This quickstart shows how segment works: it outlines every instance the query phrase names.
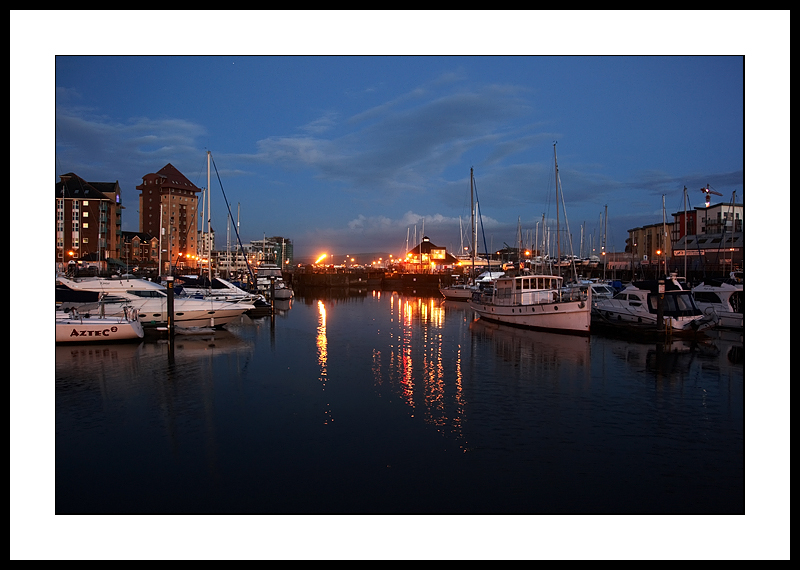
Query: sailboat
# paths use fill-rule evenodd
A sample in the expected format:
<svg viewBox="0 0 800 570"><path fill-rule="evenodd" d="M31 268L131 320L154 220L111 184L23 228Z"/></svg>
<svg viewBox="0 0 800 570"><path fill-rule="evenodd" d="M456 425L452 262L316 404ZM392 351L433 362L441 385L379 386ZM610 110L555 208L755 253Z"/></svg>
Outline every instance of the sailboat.
<svg viewBox="0 0 800 570"><path fill-rule="evenodd" d="M452 285L439 288L440 292L447 300L460 301L466 301L472 297L473 292L479 291L481 287L492 282L496 278L502 276L505 272L496 272L488 271L484 272L476 278L474 277L477 245L477 228L475 216L474 193L474 181L473 170L471 167L470 172L471 223L471 228L472 234L471 239L472 243L471 252L471 266L468 278L466 282L452 284Z"/></svg>
<svg viewBox="0 0 800 570"><path fill-rule="evenodd" d="M481 319L532 329L586 335L590 333L591 315L591 287L584 290L574 288L564 289L561 275L535 275L525 274L516 276L504 276L494 280L492 287L486 287L483 291L475 292L469 302L470 307L477 312ZM554 145L554 154L557 209L559 206L559 180L556 150Z"/></svg>

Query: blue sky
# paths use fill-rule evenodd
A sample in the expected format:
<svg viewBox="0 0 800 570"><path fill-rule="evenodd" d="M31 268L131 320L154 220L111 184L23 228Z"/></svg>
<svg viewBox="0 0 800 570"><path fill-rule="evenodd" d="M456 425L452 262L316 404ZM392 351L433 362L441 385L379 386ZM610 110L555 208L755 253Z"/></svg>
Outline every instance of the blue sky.
<svg viewBox="0 0 800 570"><path fill-rule="evenodd" d="M554 225L553 145L556 141L570 233L577 251L583 225L585 250L602 240L602 215L608 206L608 250L623 250L628 229L661 221L664 194L668 218L683 207L683 186L687 187L691 207L704 202L700 188L708 183L728 202L734 189L740 202L744 193L745 78L742 51L733 56L670 55L666 56L413 56L243 55L185 56L57 56L54 61L55 177L70 170L89 180L121 182L124 230L138 230L138 191L142 176L171 162L198 186L206 186L205 150L210 150L243 241L278 234L293 239L298 258L324 251L340 254L379 251L403 254L408 236L427 234L435 244L460 248L459 220L469 235L469 171L474 168L487 247L493 250L515 242L518 226L532 240L544 214L547 225ZM220 248L227 243L225 202L216 175L212 172L212 221ZM200 48L193 31L192 47Z"/></svg>
<svg viewBox="0 0 800 570"><path fill-rule="evenodd" d="M555 140L570 232L579 243L581 225L599 247L604 209L608 205L608 250L623 250L629 228L662 221L662 194L666 195L668 214L682 208L684 184L692 206L703 203L700 188L708 182L729 201L734 190L741 199L744 186L744 61L742 57L542 57L510 56L464 57L343 56L57 57L56 61L56 167L95 181L119 180L123 190L123 229L138 230L136 186L144 175L171 163L199 186L206 186L205 149L210 150L220 178L212 171L212 224L217 233L217 248L227 244L225 196L239 222L243 241L277 234L293 239L297 254L386 251L402 255L407 236L424 231L437 244L460 248L460 220L469 236L469 171L473 166L488 248L515 243L518 225L533 238L544 213L548 225L554 220L553 147Z"/></svg>

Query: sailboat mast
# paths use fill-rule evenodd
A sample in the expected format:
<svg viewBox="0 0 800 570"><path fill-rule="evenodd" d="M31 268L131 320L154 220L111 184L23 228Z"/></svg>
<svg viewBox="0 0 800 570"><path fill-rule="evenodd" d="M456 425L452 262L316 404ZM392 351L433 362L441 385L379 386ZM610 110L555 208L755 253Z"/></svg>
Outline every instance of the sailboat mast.
<svg viewBox="0 0 800 570"><path fill-rule="evenodd" d="M687 248L688 234L688 223L686 205L686 199L687 189L684 185L683 199L684 197L684 229L683 233L684 245L684 278L687 279L688 284L687 265Z"/></svg>
<svg viewBox="0 0 800 570"><path fill-rule="evenodd" d="M477 241L477 229L475 216L474 199L473 170L471 166L470 173L470 183L471 213L472 247L472 255L471 259L472 263L471 276L473 279L475 276L475 265Z"/></svg>
<svg viewBox="0 0 800 570"><path fill-rule="evenodd" d="M206 154L206 198L208 201L208 281L211 282L211 250L213 249L211 246L211 151L207 149Z"/></svg>
<svg viewBox="0 0 800 570"><path fill-rule="evenodd" d="M560 210L559 201L559 176L557 162L556 143L554 143L555 182L555 187L557 222L556 245L557 243L557 259L558 275L561 276L561 265L560 242L560 227L559 208Z"/></svg>
<svg viewBox="0 0 800 570"><path fill-rule="evenodd" d="M606 279L607 255L606 239L607 241L607 204L604 207L604 231L602 248L603 264L603 276L604 282Z"/></svg>
<svg viewBox="0 0 800 570"><path fill-rule="evenodd" d="M662 245L664 264L664 275L667 275L666 267L667 269L667 251L666 246L667 240L666 219L665 196L666 195L662 195L662 215L663 219L662 223L663 227L662 232L663 232Z"/></svg>

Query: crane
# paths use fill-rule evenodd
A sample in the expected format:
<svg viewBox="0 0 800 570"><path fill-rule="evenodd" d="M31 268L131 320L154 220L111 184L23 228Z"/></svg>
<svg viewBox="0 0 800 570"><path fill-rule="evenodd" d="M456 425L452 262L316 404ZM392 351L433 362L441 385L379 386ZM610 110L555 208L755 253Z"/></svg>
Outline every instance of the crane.
<svg viewBox="0 0 800 570"><path fill-rule="evenodd" d="M720 193L710 189L710 185L707 184L707 186L703 188L701 188L701 190L706 196L705 200L707 209L710 205L710 194L719 195L717 196L721 196L724 195Z"/></svg>

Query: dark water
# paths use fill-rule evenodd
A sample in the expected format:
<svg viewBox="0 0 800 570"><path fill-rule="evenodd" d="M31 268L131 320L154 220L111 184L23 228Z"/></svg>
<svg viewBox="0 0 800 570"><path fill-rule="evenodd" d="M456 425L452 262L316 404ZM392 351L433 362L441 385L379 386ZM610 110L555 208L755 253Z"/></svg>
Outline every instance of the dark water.
<svg viewBox="0 0 800 570"><path fill-rule="evenodd" d="M129 344L56 348L55 417L55 512L63 513L744 513L744 355L742 334L718 333L706 343L641 344L597 335L586 338L520 330L474 321L468 306L436 298L375 291L353 291L349 294L298 297L272 318L248 319L211 335Z"/></svg>

